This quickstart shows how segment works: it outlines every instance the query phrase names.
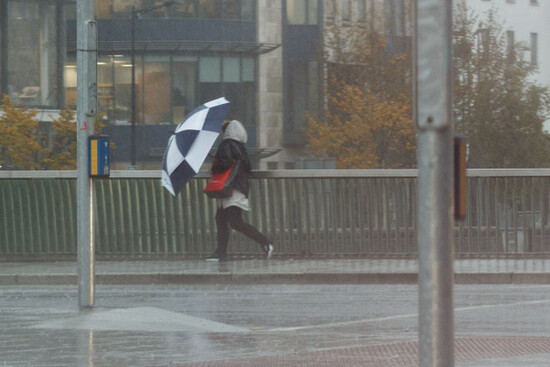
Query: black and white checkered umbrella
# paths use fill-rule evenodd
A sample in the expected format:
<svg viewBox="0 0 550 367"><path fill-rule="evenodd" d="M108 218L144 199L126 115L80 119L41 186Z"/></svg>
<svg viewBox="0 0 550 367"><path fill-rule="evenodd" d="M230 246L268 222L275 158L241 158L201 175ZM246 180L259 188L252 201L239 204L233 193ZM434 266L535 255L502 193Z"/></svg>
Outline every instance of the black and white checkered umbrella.
<svg viewBox="0 0 550 367"><path fill-rule="evenodd" d="M229 103L225 98L220 98L215 100L208 102L194 109L177 127L174 135L170 137L163 159L162 184L165 188L175 196L179 193L186 183L198 172L219 134L228 109Z"/></svg>

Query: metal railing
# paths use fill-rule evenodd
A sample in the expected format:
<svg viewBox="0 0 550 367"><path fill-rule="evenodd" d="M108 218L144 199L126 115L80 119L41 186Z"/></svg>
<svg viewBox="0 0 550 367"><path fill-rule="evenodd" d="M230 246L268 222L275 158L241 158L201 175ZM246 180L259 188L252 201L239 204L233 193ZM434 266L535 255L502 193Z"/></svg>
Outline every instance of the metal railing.
<svg viewBox="0 0 550 367"><path fill-rule="evenodd" d="M280 254L379 256L416 256L416 170L285 170L281 171L256 171L251 180L250 211L244 218L273 240ZM94 209L96 252L101 255L136 255L143 256L166 255L203 255L212 251L216 244L215 212L217 203L202 193L208 175L201 173L175 198L162 188L159 171L113 171L109 179L94 180L95 198ZM550 197L550 169L485 169L468 171L468 203L466 220L455 225L455 251L458 256L542 256L550 253L549 201ZM55 255L76 254L76 175L74 171L0 171L0 255ZM260 251L259 246L240 234L232 233L230 252L240 254L252 254Z"/></svg>

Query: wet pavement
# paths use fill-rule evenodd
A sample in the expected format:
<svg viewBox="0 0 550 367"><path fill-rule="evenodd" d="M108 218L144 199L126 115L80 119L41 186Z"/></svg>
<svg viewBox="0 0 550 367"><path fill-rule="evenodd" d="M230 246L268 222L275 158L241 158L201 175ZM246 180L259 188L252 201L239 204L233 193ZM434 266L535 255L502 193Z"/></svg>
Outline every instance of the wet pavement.
<svg viewBox="0 0 550 367"><path fill-rule="evenodd" d="M196 283L219 284L297 283L314 284L340 283L375 284L384 283L417 284L418 261L414 259L333 259L276 258L268 261L257 259L238 259L217 263L206 262L202 259L168 260L96 261L95 265L96 283L101 284L179 284ZM540 259L467 259L455 261L455 283L472 284L486 283L495 284L527 283L550 284L550 260ZM77 261L29 261L25 262L7 261L2 262L0 257L0 285L27 284L77 284Z"/></svg>
<svg viewBox="0 0 550 367"><path fill-rule="evenodd" d="M166 261L97 262L96 272L106 282L97 282L95 308L81 310L77 305L76 266L75 262L37 263L0 263L0 366L366 366L418 366L418 289L416 285L394 281L389 284L360 284L356 274L415 274L415 260L356 260L348 259L304 260L277 259L268 262L250 259L211 264L196 260ZM550 359L550 284L456 284L455 291L456 366L468 367L502 366L547 366ZM457 273L479 276L502 274L544 275L550 265L543 260L516 260L480 261L465 260L454 265ZM340 277L338 282L323 284L309 274L326 274ZM133 277L153 283L113 284ZM284 274L294 276L298 281L282 283ZM67 280L69 284L47 283L47 279L56 281Z"/></svg>

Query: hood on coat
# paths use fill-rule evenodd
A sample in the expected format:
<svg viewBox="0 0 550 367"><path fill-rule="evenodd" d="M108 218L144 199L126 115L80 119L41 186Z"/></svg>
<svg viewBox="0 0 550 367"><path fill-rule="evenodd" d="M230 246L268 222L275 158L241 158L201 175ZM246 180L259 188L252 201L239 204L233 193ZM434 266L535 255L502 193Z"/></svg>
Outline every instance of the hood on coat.
<svg viewBox="0 0 550 367"><path fill-rule="evenodd" d="M227 126L223 135L223 139L232 139L244 144L247 142L247 133L242 123L236 120L231 120Z"/></svg>

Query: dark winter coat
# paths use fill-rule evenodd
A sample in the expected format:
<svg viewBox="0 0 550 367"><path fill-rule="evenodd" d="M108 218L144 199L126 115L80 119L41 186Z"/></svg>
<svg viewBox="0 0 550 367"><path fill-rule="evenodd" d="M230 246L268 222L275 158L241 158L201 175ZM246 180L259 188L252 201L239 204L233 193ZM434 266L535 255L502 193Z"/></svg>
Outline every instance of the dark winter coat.
<svg viewBox="0 0 550 367"><path fill-rule="evenodd" d="M227 127L223 136L223 140L219 145L211 169L212 173L221 173L229 169L234 161L240 161L240 169L236 176L235 189L241 192L248 197L249 191L249 186L248 177L251 171L251 163L246 149L244 145L247 140L247 135L246 131L240 122L236 120L232 120Z"/></svg>

